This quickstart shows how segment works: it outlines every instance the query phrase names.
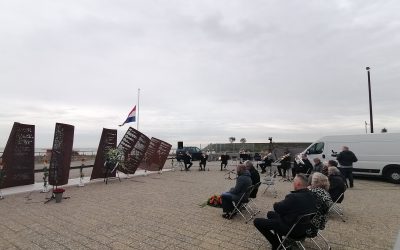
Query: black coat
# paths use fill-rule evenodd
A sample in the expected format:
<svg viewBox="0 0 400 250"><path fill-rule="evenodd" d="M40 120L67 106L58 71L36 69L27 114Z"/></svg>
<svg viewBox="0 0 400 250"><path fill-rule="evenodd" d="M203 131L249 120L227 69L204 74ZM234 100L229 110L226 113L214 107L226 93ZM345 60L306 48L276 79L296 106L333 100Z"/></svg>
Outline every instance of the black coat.
<svg viewBox="0 0 400 250"><path fill-rule="evenodd" d="M305 214L312 213L316 212L316 199L310 190L306 189L300 189L302 190L292 191L290 194L286 195L285 199L273 205L275 212L280 216L277 222L277 231L283 234L287 233L289 229L296 221L298 217ZM305 234L306 228L301 226L297 226L295 232L293 232L293 235L300 235Z"/></svg>
<svg viewBox="0 0 400 250"><path fill-rule="evenodd" d="M329 193L331 197L334 202L338 199L341 194L345 192L346 188L346 186L344 178L340 175L331 175L328 177L330 184ZM344 197L343 195L338 202L339 203L341 203L343 201Z"/></svg>
<svg viewBox="0 0 400 250"><path fill-rule="evenodd" d="M337 156L337 160L341 166L346 166L350 167L354 164L353 163L358 161L357 157L355 155L352 151L348 150L349 151L344 151L340 152Z"/></svg>
<svg viewBox="0 0 400 250"><path fill-rule="evenodd" d="M253 167L249 170L251 176L252 184L253 185L254 185L260 182L260 176L258 171ZM258 190L258 188L255 188L250 195L250 198L256 198Z"/></svg>
<svg viewBox="0 0 400 250"><path fill-rule="evenodd" d="M190 155L186 154L183 156L184 163L186 164L190 164L191 162L192 157Z"/></svg>

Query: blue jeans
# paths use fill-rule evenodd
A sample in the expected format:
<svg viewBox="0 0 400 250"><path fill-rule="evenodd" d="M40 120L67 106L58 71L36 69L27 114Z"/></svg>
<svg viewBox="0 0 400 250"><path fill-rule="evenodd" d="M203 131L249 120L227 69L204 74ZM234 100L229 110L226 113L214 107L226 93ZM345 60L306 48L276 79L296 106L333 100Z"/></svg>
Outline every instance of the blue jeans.
<svg viewBox="0 0 400 250"><path fill-rule="evenodd" d="M233 211L234 207L232 203L232 201L238 201L239 197L236 195L229 192L225 192L221 194L222 206L223 211L224 213L228 213Z"/></svg>

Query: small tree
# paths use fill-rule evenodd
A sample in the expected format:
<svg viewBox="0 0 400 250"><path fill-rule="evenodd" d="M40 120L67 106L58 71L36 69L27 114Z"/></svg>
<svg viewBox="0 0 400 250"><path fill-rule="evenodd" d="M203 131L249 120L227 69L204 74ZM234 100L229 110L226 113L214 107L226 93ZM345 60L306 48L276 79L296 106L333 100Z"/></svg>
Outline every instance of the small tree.
<svg viewBox="0 0 400 250"><path fill-rule="evenodd" d="M247 138L241 138L240 141L242 144L245 144L247 140L245 139Z"/></svg>
<svg viewBox="0 0 400 250"><path fill-rule="evenodd" d="M232 145L233 150L234 152L234 144L233 143L235 142L236 138L234 137L229 137L229 140Z"/></svg>
<svg viewBox="0 0 400 250"><path fill-rule="evenodd" d="M387 133L387 129L385 128L384 127L381 131L381 133Z"/></svg>

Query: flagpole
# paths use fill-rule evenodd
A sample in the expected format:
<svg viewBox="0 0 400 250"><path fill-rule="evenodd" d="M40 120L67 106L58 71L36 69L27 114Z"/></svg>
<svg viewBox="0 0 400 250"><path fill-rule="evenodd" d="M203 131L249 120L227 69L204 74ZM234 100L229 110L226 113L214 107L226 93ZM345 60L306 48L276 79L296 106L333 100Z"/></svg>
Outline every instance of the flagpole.
<svg viewBox="0 0 400 250"><path fill-rule="evenodd" d="M137 111L137 129L139 132L139 104L140 92L140 88L138 88L138 96Z"/></svg>

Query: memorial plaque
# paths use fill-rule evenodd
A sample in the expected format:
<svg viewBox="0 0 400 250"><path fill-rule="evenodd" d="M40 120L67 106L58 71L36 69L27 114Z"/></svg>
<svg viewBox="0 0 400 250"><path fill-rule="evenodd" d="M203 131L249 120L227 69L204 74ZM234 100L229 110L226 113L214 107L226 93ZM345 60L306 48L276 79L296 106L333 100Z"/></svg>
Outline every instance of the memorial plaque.
<svg viewBox="0 0 400 250"><path fill-rule="evenodd" d="M161 140L156 138L152 137L150 143L150 144L146 152L146 154L140 166L142 168L151 171L158 171L162 170L163 167L171 149L172 145Z"/></svg>
<svg viewBox="0 0 400 250"><path fill-rule="evenodd" d="M60 123L56 123L53 144L49 172L49 184L55 186L64 185L68 183L72 152L73 147L74 131L74 126Z"/></svg>
<svg viewBox="0 0 400 250"><path fill-rule="evenodd" d="M15 122L9 137L2 157L3 159L3 169L5 172L5 176L3 184L1 188L11 187L25 185L34 184L34 153L35 131L35 126L31 125L23 124Z"/></svg>
<svg viewBox="0 0 400 250"><path fill-rule="evenodd" d="M134 129L130 127L122 139L117 148L123 152L124 164L118 167L118 170L126 174L134 174L136 171L145 155L147 149L150 143L150 139L139 131Z"/></svg>
<svg viewBox="0 0 400 250"><path fill-rule="evenodd" d="M103 128L103 130L100 141L95 160L91 176L91 179L102 178L106 177L105 176L105 171L106 169L104 165L105 163L106 158L105 156L108 151L112 149L115 149L117 145L117 130L113 129L109 129ZM115 171L106 175L109 177L115 177L116 173Z"/></svg>

